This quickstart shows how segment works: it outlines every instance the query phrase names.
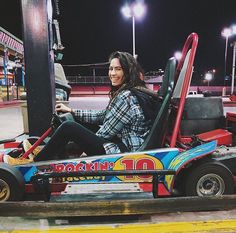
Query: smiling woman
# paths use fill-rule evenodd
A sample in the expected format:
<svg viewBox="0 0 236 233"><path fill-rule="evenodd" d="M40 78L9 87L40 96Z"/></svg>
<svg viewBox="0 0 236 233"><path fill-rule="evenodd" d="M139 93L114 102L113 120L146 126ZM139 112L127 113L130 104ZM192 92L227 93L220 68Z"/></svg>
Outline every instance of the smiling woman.
<svg viewBox="0 0 236 233"><path fill-rule="evenodd" d="M114 86L118 86L122 85L122 84L124 80L124 73L119 60L118 58L113 58L115 59L112 59L109 69L109 77L111 81L113 87Z"/></svg>
<svg viewBox="0 0 236 233"><path fill-rule="evenodd" d="M118 93L123 90L126 89L131 89L138 86L141 86L145 88L145 84L141 78L142 69L141 67L133 57L132 55L126 52L122 52L116 51L111 54L109 60L110 64L109 68L109 72L108 74L111 81L111 89L110 93L111 99Z"/></svg>
<svg viewBox="0 0 236 233"><path fill-rule="evenodd" d="M140 66L132 55L126 52L117 52L111 53L109 60L110 65L109 72L109 77L111 81L110 101L105 110L90 110L72 109L62 104L56 104L56 112L72 113L75 121L66 121L59 126L54 133L51 138L41 151L36 155L31 156L31 159L16 159L9 156L5 156L4 161L10 164L27 163L34 161L49 160L59 155L66 157L64 150L68 142L72 141L76 143L81 151L85 153L87 156L119 153L124 152L133 152L138 150L142 145L145 139L148 135L152 124L152 119L145 112L143 106L139 101L138 97L134 89L142 90L144 95L150 95L140 77ZM25 141L24 145L28 144ZM148 99L145 104L150 100ZM80 155L78 151L78 156Z"/></svg>

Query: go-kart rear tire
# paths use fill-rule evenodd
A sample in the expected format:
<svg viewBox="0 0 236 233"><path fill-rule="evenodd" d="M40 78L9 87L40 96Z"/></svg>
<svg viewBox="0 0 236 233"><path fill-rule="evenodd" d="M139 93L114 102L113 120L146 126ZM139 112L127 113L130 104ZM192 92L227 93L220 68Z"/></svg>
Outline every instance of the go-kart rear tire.
<svg viewBox="0 0 236 233"><path fill-rule="evenodd" d="M0 202L9 201L21 201L25 192L25 184L24 179L22 175L18 169L16 168L4 163L1 163L0 166Z"/></svg>
<svg viewBox="0 0 236 233"><path fill-rule="evenodd" d="M188 176L186 180L185 189L185 194L188 196L217 196L222 195L233 194L235 191L235 186L234 182L233 177L230 171L222 165L214 163L207 163L201 165L197 167L193 170L191 172Z"/></svg>

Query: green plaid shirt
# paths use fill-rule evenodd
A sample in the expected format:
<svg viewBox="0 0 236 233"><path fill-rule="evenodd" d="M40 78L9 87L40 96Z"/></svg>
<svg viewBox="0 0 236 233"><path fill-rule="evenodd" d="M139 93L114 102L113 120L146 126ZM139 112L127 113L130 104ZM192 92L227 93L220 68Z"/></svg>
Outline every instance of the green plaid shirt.
<svg viewBox="0 0 236 233"><path fill-rule="evenodd" d="M79 121L94 124L101 125L100 129L96 133L96 135L105 139L111 142L105 143L104 147L107 154L120 153L121 151L118 145L112 142L113 138L117 137L125 144L129 151L137 151L140 147L148 134L151 127L151 121L146 120L142 109L139 104L136 96L132 94L129 90L123 90L112 100L107 109L101 110L80 110L78 109L74 110L76 119Z"/></svg>

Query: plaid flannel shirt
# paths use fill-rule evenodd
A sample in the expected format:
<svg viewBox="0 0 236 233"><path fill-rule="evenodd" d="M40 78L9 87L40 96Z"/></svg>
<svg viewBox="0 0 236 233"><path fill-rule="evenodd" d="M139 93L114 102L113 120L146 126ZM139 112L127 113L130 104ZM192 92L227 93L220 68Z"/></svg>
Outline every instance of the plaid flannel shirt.
<svg viewBox="0 0 236 233"><path fill-rule="evenodd" d="M125 145L129 151L135 151L139 149L148 134L151 127L151 121L146 120L142 109L139 104L136 96L132 94L129 90L124 90L116 96L111 102L107 108L103 110L84 110L76 109L74 110L75 116L77 121L101 125L100 129L96 133L96 135L103 138L109 141L103 145L106 152L106 154L119 153L121 152L120 147L111 140L115 137L118 137Z"/></svg>

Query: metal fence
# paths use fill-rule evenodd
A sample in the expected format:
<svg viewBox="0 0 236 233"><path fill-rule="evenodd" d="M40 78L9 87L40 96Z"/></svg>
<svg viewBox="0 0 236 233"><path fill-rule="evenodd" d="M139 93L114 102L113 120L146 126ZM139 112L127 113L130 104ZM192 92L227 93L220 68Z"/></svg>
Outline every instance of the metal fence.
<svg viewBox="0 0 236 233"><path fill-rule="evenodd" d="M108 76L67 76L67 81L68 79L69 84L95 84L93 83L99 84L97 83L104 84L109 84L110 82Z"/></svg>
<svg viewBox="0 0 236 233"><path fill-rule="evenodd" d="M68 76L66 77L70 85L71 84L109 84L110 82L108 76ZM153 83L158 83L162 81L162 76L160 81L160 76L145 76L145 82L149 83L151 81Z"/></svg>

